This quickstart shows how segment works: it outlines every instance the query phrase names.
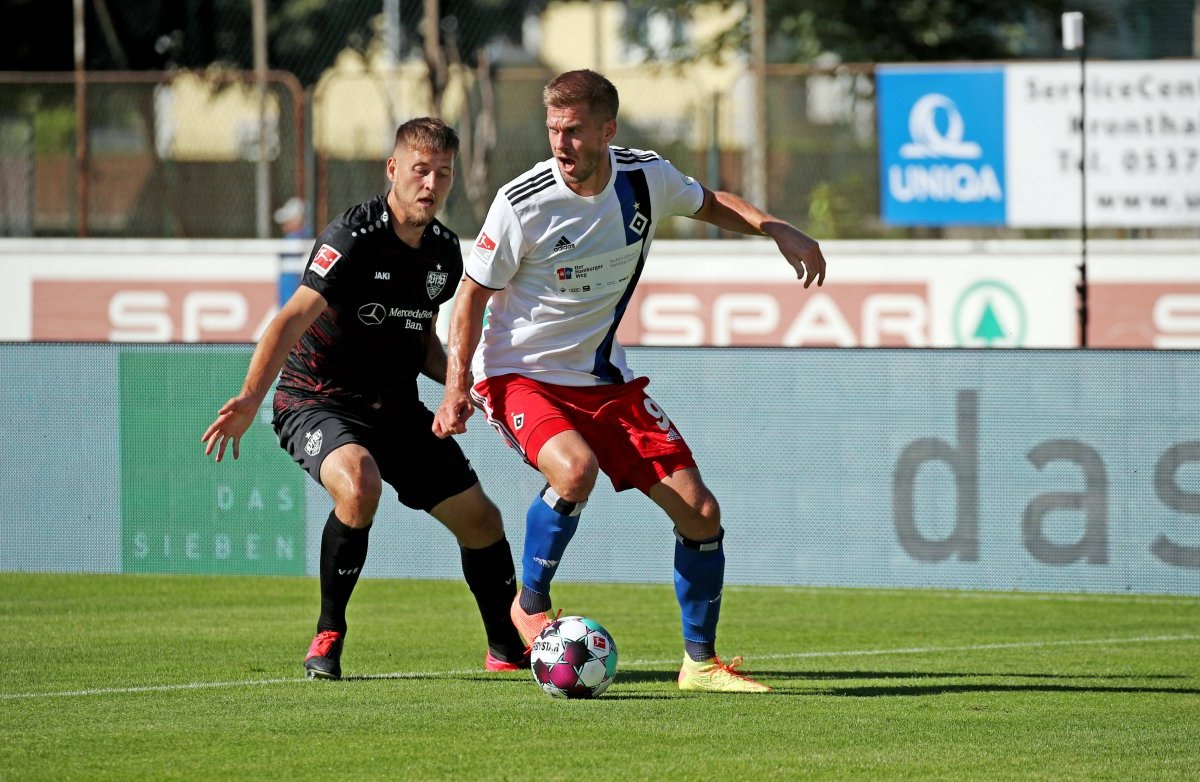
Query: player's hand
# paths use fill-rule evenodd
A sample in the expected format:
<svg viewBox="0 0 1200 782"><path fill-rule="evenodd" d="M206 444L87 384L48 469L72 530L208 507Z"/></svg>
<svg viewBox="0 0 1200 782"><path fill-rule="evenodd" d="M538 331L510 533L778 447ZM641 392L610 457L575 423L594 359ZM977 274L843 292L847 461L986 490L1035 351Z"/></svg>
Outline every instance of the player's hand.
<svg viewBox="0 0 1200 782"><path fill-rule="evenodd" d="M785 224L774 224L770 230L763 229L776 241L779 250L787 261L796 271L797 279L803 280L806 290L815 280L819 288L825 279L826 263L818 243L800 230Z"/></svg>
<svg viewBox="0 0 1200 782"><path fill-rule="evenodd" d="M259 403L255 400L239 396L232 398L221 407L215 421L210 425L201 438L205 445L204 454L209 457L216 447L216 461L221 462L228 445L232 444L232 452L234 460L239 457L241 438L252 423L258 411Z"/></svg>
<svg viewBox="0 0 1200 782"><path fill-rule="evenodd" d="M437 437L442 438L466 432L466 423L475 410L468 394L446 387L444 398L435 415L432 430Z"/></svg>

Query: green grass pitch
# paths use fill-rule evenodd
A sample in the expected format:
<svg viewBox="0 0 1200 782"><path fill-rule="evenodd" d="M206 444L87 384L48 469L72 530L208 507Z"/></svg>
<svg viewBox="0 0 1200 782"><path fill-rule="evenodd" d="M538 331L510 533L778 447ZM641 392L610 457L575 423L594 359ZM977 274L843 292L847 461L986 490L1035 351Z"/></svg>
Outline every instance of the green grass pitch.
<svg viewBox="0 0 1200 782"><path fill-rule="evenodd" d="M597 619L612 632L622 655L617 680L601 699L558 702L541 693L528 675L483 673L484 636L471 598L462 582L363 580L351 604L342 682L304 681L300 664L315 623L317 584L312 578L96 576L0 574L0 618L4 641L0 675L0 779L451 780L1068 779L1195 779L1200 776L1200 598L739 587L727 588L718 647L723 655L743 654L753 675L776 689L768 696L681 694L673 683L682 654L676 604L670 585L556 584L556 605Z"/></svg>

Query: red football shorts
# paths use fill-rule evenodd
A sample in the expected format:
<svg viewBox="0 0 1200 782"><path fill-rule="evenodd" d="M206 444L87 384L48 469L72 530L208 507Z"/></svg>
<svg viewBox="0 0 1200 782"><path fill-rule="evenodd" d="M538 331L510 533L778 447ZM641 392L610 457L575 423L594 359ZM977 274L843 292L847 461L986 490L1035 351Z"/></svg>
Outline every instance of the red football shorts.
<svg viewBox="0 0 1200 782"><path fill-rule="evenodd" d="M627 383L584 387L564 386L539 382L526 376L509 374L482 380L472 388L472 397L483 409L490 424L536 469L539 451L551 437L564 431L577 430L596 455L600 468L608 475L617 491L633 488L645 492L678 470L696 466L691 450L665 412L645 391L650 379L642 377Z"/></svg>

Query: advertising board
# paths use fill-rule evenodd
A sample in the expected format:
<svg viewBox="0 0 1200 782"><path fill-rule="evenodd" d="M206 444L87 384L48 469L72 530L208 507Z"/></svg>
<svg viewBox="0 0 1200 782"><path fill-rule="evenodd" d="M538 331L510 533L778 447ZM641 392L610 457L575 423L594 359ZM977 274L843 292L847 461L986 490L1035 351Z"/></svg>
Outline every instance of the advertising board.
<svg viewBox="0 0 1200 782"><path fill-rule="evenodd" d="M1078 62L1015 63L995 66L879 66L877 74L882 219L893 225L993 225L1015 227L1081 227L1084 216L1091 227L1194 227L1200 224L1200 61L1088 62L1082 75ZM1080 166L1086 154L1086 194Z"/></svg>

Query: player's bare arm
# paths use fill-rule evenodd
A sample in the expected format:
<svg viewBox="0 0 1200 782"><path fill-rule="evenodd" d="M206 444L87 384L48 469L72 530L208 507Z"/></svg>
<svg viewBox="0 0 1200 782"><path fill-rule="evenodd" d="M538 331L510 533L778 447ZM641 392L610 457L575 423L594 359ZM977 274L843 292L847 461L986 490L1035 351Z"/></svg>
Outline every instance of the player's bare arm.
<svg viewBox="0 0 1200 782"><path fill-rule="evenodd" d="M457 293L451 320L447 358L444 399L435 415L432 431L441 438L466 432L466 422L474 411L469 392L471 379L470 363L480 338L484 315L489 300L494 291L475 282L469 278L464 278Z"/></svg>
<svg viewBox="0 0 1200 782"><path fill-rule="evenodd" d="M796 272L797 278L804 281L804 287L808 288L814 280L821 287L825 276L826 263L817 241L785 221L764 212L735 194L724 191L711 191L705 188L703 205L692 217L709 223L725 230L752 235L764 235L773 239L783 256Z"/></svg>
<svg viewBox="0 0 1200 782"><path fill-rule="evenodd" d="M446 384L447 358L445 350L440 340L435 333L425 334L426 352L425 360L420 372L437 383Z"/></svg>
<svg viewBox="0 0 1200 782"><path fill-rule="evenodd" d="M266 328L253 354L241 392L229 400L219 409L217 418L207 429L201 438L205 445L205 456L211 455L216 448L216 461L221 461L228 445L232 446L232 455L236 460L240 454L240 440L251 424L271 384L280 371L289 352L301 336L327 306L325 298L311 288L301 285Z"/></svg>

